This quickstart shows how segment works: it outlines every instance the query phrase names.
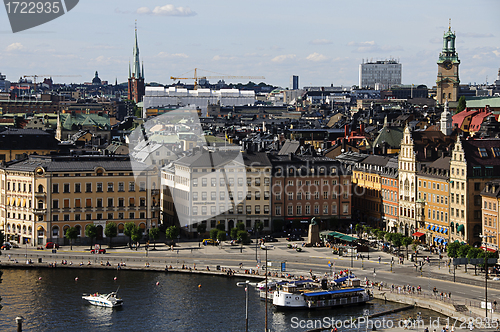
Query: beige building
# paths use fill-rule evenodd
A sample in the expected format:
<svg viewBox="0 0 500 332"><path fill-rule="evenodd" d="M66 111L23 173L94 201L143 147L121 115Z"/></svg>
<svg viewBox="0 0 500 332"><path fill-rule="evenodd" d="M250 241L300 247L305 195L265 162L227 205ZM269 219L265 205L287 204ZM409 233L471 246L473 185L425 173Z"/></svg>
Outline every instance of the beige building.
<svg viewBox="0 0 500 332"><path fill-rule="evenodd" d="M69 244L64 235L67 228L76 227L79 231L79 237L76 243L88 244L89 240L85 236L85 227L90 224L96 225L98 230L97 241L105 241L104 229L108 222L115 222L118 226L118 242L125 242L129 239L123 235L125 222L133 222L146 233L147 229L158 226L160 209L159 202L159 173L156 167L147 168L143 164L131 163L128 157L82 156L30 156L29 158L4 165L0 170L0 221L8 240L20 243L29 243L34 246L52 242L63 244Z"/></svg>

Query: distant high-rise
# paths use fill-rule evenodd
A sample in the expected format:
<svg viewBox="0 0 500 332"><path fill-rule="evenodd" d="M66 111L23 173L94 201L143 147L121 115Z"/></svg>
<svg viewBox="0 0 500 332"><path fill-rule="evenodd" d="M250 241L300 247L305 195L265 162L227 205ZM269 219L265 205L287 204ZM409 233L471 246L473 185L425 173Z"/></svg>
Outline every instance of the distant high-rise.
<svg viewBox="0 0 500 332"><path fill-rule="evenodd" d="M378 90L382 90L389 89L392 85L401 84L402 78L402 65L395 59L363 63L359 65L359 88L363 89L366 88L370 88Z"/></svg>
<svg viewBox="0 0 500 332"><path fill-rule="evenodd" d="M299 76L295 75L292 75L290 79L290 89L295 90L299 89Z"/></svg>
<svg viewBox="0 0 500 332"><path fill-rule="evenodd" d="M129 64L128 92L128 100L134 100L136 103L141 102L145 93L144 76L144 67L140 65L139 56L139 51L137 33L137 25L135 31L135 44L133 50L133 58L132 69Z"/></svg>

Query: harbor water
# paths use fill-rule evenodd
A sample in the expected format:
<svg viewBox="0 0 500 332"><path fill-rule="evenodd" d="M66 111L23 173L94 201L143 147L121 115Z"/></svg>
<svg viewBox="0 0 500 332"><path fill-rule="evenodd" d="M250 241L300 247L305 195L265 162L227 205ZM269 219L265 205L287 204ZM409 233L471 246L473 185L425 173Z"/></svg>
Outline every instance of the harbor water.
<svg viewBox="0 0 500 332"><path fill-rule="evenodd" d="M54 269L4 269L0 289L3 307L0 313L0 331L16 331L16 316L22 316L24 320L23 331L245 331L245 290L235 285L245 279L216 276L140 271L52 268ZM305 331L309 328L304 324L312 320L344 320L404 306L400 304L374 300L368 304L357 306L314 311L302 310L282 312L275 311L269 303L268 326L272 331ZM249 331L263 331L265 324L265 303L259 299L257 291L250 287L249 294ZM80 297L85 293L104 293L115 291L119 287L118 295L125 301L123 307L114 309L92 306ZM440 317L437 313L422 309L413 309L378 318L396 322L410 316L417 318L417 312L421 312L423 319ZM366 330L357 326L354 330Z"/></svg>

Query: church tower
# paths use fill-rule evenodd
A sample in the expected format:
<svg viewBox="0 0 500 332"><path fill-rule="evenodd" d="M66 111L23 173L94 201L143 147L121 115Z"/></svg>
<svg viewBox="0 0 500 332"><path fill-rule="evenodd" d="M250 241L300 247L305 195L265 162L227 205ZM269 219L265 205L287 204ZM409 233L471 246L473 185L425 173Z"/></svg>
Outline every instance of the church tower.
<svg viewBox="0 0 500 332"><path fill-rule="evenodd" d="M141 102L145 93L144 77L143 68L141 69L139 57L139 51L137 33L137 24L135 30L135 44L133 50L133 61L131 69L129 63L128 93L128 100L134 100L136 103Z"/></svg>
<svg viewBox="0 0 500 332"><path fill-rule="evenodd" d="M449 111L448 101L446 101L445 104L443 112L441 114L440 124L440 128L442 133L447 136L451 135L452 131L452 116L450 112Z"/></svg>
<svg viewBox="0 0 500 332"><path fill-rule="evenodd" d="M458 59L458 55L455 49L455 41L456 35L451 30L451 19L450 21L449 29L444 33L443 40L443 48L438 60L438 73L436 82L437 88L437 92L436 94L438 103L442 105L446 100L455 102L458 101L459 95L459 68L460 60Z"/></svg>

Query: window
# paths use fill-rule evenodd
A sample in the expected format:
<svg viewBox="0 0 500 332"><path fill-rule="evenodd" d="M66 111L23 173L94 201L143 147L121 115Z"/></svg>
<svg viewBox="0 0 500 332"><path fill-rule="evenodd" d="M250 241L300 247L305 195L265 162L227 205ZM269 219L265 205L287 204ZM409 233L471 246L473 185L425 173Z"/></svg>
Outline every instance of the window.
<svg viewBox="0 0 500 332"><path fill-rule="evenodd" d="M216 187L216 178L211 178L211 185L212 187Z"/></svg>
<svg viewBox="0 0 500 332"><path fill-rule="evenodd" d="M202 178L202 187L206 187L207 185L207 179L206 178Z"/></svg>
<svg viewBox="0 0 500 332"><path fill-rule="evenodd" d="M311 212L310 205L306 205L305 208L305 213L306 215L310 215Z"/></svg>
<svg viewBox="0 0 500 332"><path fill-rule="evenodd" d="M52 193L58 193L59 191L59 185L57 184L53 184L53 188ZM16 187L14 186L13 186L14 188Z"/></svg>
<svg viewBox="0 0 500 332"><path fill-rule="evenodd" d="M53 215L53 221L57 222L58 220L59 222L59 216L57 215ZM55 230L56 229L52 230L55 231Z"/></svg>
<svg viewBox="0 0 500 332"><path fill-rule="evenodd" d="M81 215L79 214L75 214L75 221L80 221L81 219Z"/></svg>
<svg viewBox="0 0 500 332"><path fill-rule="evenodd" d="M216 199L216 191L212 191L211 194L211 201L215 201Z"/></svg>
<svg viewBox="0 0 500 332"><path fill-rule="evenodd" d="M97 183L96 193L97 192L103 192L103 184L101 183Z"/></svg>
<svg viewBox="0 0 500 332"><path fill-rule="evenodd" d="M97 208L101 208L103 207L103 203L102 198L97 198L96 202L96 206Z"/></svg>
<svg viewBox="0 0 500 332"><path fill-rule="evenodd" d="M486 149L483 147L479 147L478 149L480 157L483 158L487 158L488 156Z"/></svg>
<svg viewBox="0 0 500 332"><path fill-rule="evenodd" d="M238 205L237 208L237 213L239 214L243 214L243 207L242 205Z"/></svg>
<svg viewBox="0 0 500 332"><path fill-rule="evenodd" d="M130 212L129 215L129 219L135 219L135 213L134 212Z"/></svg>
<svg viewBox="0 0 500 332"><path fill-rule="evenodd" d="M288 200L293 200L293 192L289 192L287 193L288 197Z"/></svg>
<svg viewBox="0 0 500 332"><path fill-rule="evenodd" d="M64 199L63 202L63 207L65 208L69 208L70 206L70 200L68 199Z"/></svg>
<svg viewBox="0 0 500 332"><path fill-rule="evenodd" d="M198 215L198 208L197 206L193 206L192 209L192 213L194 216Z"/></svg>
<svg viewBox="0 0 500 332"><path fill-rule="evenodd" d="M129 200L129 207L134 207L135 205L135 199L134 197L130 197Z"/></svg>
<svg viewBox="0 0 500 332"><path fill-rule="evenodd" d="M118 185L118 190L119 192L123 192L125 191L124 188L124 182L119 182Z"/></svg>
<svg viewBox="0 0 500 332"><path fill-rule="evenodd" d="M198 185L198 180L199 179L196 178L192 179L192 185L193 187L197 187Z"/></svg>
<svg viewBox="0 0 500 332"><path fill-rule="evenodd" d="M124 198L119 198L118 201L118 206L120 207L124 207Z"/></svg>
<svg viewBox="0 0 500 332"><path fill-rule="evenodd" d="M347 203L343 203L343 214L348 214L349 212L349 204Z"/></svg>
<svg viewBox="0 0 500 332"><path fill-rule="evenodd" d="M202 200L205 201L207 200L207 192L202 192Z"/></svg>
<svg viewBox="0 0 500 332"><path fill-rule="evenodd" d="M255 184L256 186L260 186L261 182L260 183L260 178L256 178L255 180Z"/></svg>
<svg viewBox="0 0 500 332"><path fill-rule="evenodd" d="M75 183L75 193L80 193L81 191L81 184L79 183Z"/></svg>
<svg viewBox="0 0 500 332"><path fill-rule="evenodd" d="M202 206L202 215L206 215L207 213L207 206Z"/></svg>
<svg viewBox="0 0 500 332"><path fill-rule="evenodd" d="M108 221L109 220L113 220L114 218L114 214L112 213L108 213L107 216Z"/></svg>
<svg viewBox="0 0 500 332"><path fill-rule="evenodd" d="M269 205L264 205L264 213L267 214L269 213Z"/></svg>
<svg viewBox="0 0 500 332"><path fill-rule="evenodd" d="M129 182L129 191L131 192L135 191L135 182Z"/></svg>
<svg viewBox="0 0 500 332"><path fill-rule="evenodd" d="M260 200L261 196L261 192L260 191L256 191L255 194L255 200Z"/></svg>
<svg viewBox="0 0 500 332"><path fill-rule="evenodd" d="M314 197L317 201L319 199L319 195L320 196L318 191L316 191L314 195Z"/></svg>
<svg viewBox="0 0 500 332"><path fill-rule="evenodd" d="M317 215L319 214L319 205L315 204L317 205L314 205L314 214Z"/></svg>
<svg viewBox="0 0 500 332"><path fill-rule="evenodd" d="M146 191L146 183L144 182L140 182L140 186L139 191Z"/></svg>
<svg viewBox="0 0 500 332"><path fill-rule="evenodd" d="M58 209L59 207L59 206L58 202L59 204L58 200L53 200L53 204L52 208L54 209Z"/></svg>
<svg viewBox="0 0 500 332"><path fill-rule="evenodd" d="M306 200L310 200L311 198L310 192L306 192L305 194L305 198Z"/></svg>
<svg viewBox="0 0 500 332"><path fill-rule="evenodd" d="M112 182L108 182L107 187L107 191L109 192L113 192L114 190L114 184Z"/></svg>
<svg viewBox="0 0 500 332"><path fill-rule="evenodd" d="M92 200L89 198L87 198L86 201L86 206L87 208L92 207L92 202L91 204Z"/></svg>
<svg viewBox="0 0 500 332"><path fill-rule="evenodd" d="M66 193L70 193L70 184L64 184L63 187L63 192Z"/></svg>
<svg viewBox="0 0 500 332"><path fill-rule="evenodd" d="M216 211L216 206L211 206L211 213L212 215L216 215L217 214Z"/></svg>
<svg viewBox="0 0 500 332"><path fill-rule="evenodd" d="M192 199L193 201L197 201L198 199L198 192L193 192L192 195ZM222 192L221 193L222 195Z"/></svg>
<svg viewBox="0 0 500 332"><path fill-rule="evenodd" d="M219 194L220 200L225 200L225 192L224 191L220 191L220 196Z"/></svg>
<svg viewBox="0 0 500 332"><path fill-rule="evenodd" d="M323 206L323 214L326 215L328 214L328 206L329 205L325 204Z"/></svg>
<svg viewBox="0 0 500 332"><path fill-rule="evenodd" d="M107 207L108 206L109 207L113 207L114 206L113 202L113 198L108 198L107 202L108 201Z"/></svg>
<svg viewBox="0 0 500 332"><path fill-rule="evenodd" d="M276 205L275 208L275 215L280 216L281 214L281 207L280 205Z"/></svg>
<svg viewBox="0 0 500 332"><path fill-rule="evenodd" d="M86 183L86 191L87 193L91 193L92 191L92 183Z"/></svg>
<svg viewBox="0 0 500 332"><path fill-rule="evenodd" d="M86 220L92 220L92 214L86 214Z"/></svg>
<svg viewBox="0 0 500 332"><path fill-rule="evenodd" d="M102 220L102 213L97 213L96 216L97 221L98 220Z"/></svg>
<svg viewBox="0 0 500 332"><path fill-rule="evenodd" d="M500 148L498 147L492 147L493 156L496 157L500 157Z"/></svg>
<svg viewBox="0 0 500 332"><path fill-rule="evenodd" d="M238 178L238 186L243 186L243 178Z"/></svg>
<svg viewBox="0 0 500 332"><path fill-rule="evenodd" d="M334 202L334 204L332 204L332 214L337 214L337 206Z"/></svg>
<svg viewBox="0 0 500 332"><path fill-rule="evenodd" d="M142 197L140 199L140 205L141 207L145 207L146 205L146 198Z"/></svg>
<svg viewBox="0 0 500 332"><path fill-rule="evenodd" d="M75 208L79 208L81 207L81 203L80 199L75 199Z"/></svg>

